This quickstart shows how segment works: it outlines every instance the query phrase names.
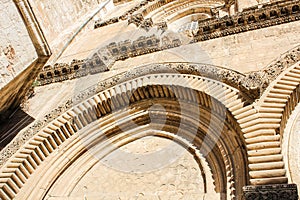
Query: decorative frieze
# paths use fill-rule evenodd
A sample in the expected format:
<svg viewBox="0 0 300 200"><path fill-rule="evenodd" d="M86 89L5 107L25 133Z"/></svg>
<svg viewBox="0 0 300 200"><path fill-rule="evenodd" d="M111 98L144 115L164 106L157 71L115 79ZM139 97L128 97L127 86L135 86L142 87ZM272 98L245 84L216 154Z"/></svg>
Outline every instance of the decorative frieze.
<svg viewBox="0 0 300 200"><path fill-rule="evenodd" d="M269 185L251 186L247 186L243 188L244 192L245 200L262 200L266 199L271 200L298 200L297 185L295 184L277 184L275 185Z"/></svg>
<svg viewBox="0 0 300 200"><path fill-rule="evenodd" d="M55 82L59 82L85 76L89 74L93 74L106 71L117 61L149 53L179 46L181 45L181 40L172 38L166 36L161 38L154 35L146 37L141 37L132 42L128 40L117 43L111 43L104 47L99 49L97 53L92 58L83 60L73 60L72 64L61 63L51 67L52 66L45 67L43 71L39 75L37 79L37 85L43 85ZM278 75L282 73L287 68L300 60L300 46L298 46L284 54L279 58L273 61L269 66L262 70L245 74L246 75L240 74L230 70L219 70L215 71L216 66L212 68L213 73L210 73L210 77L220 80L234 87L239 88L242 92L247 93L251 96L251 99L255 99L259 98L271 82L275 80ZM208 74L201 72L205 75Z"/></svg>
<svg viewBox="0 0 300 200"><path fill-rule="evenodd" d="M199 29L198 33L194 37L192 42L197 42L217 38L248 31L259 29L290 22L300 20L300 0L297 1L288 1L276 2L269 4L265 4L260 8L256 7L252 7L244 11L233 16L226 16L222 18L212 18L205 20L199 21Z"/></svg>
<svg viewBox="0 0 300 200"><path fill-rule="evenodd" d="M166 35L162 37L159 37L155 35L148 36L142 36L137 39L133 41L129 40L122 41L117 43L113 42L105 46L100 48L92 57L82 60L73 60L70 64L64 63L58 63L53 66L46 66L40 73L37 79L36 85L44 85L56 82L60 82L65 80L69 80L85 76L102 72L108 71L115 62L120 60L124 60L129 58L138 56L150 53L180 46L181 42L178 38L174 38L170 36Z"/></svg>

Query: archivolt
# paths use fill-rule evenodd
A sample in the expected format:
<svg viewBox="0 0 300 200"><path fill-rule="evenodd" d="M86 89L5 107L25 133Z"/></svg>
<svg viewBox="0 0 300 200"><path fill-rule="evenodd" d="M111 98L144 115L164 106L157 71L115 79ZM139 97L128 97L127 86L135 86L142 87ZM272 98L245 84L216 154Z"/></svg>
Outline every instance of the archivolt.
<svg viewBox="0 0 300 200"><path fill-rule="evenodd" d="M108 115L90 124L76 133L79 137L67 145L71 147L75 145L75 149L69 150L72 156L68 156L68 163L72 163L88 149L90 154L96 155L96 158L99 159L113 151L117 148L141 137L149 135L154 135L167 138L179 143L188 149L195 157L199 164L199 150L201 146L208 151L212 148L210 144L212 140L207 141L207 143L203 145L203 139L206 135L209 123L206 122L214 118L213 122L213 126L220 126L220 119L218 120L212 116L209 110L202 110L203 117L202 120L189 118L189 116L182 116L180 108L177 101L157 98L147 101L137 102L128 109L128 113L131 113L130 117L124 114L124 110L122 109L114 113L114 115ZM231 177L230 173L235 173L232 178L236 176L241 178L247 173L242 170L235 172L229 169L233 168L232 164L233 160L224 154L231 148L231 153L233 148L230 143L225 146L219 141L206 158L212 169L216 186L216 191L225 195L227 182L226 174ZM158 103L166 108L167 114L162 110L148 110L147 108L154 103ZM206 169L204 180L210 179L210 183L208 191L212 192L213 187L211 186L212 182ZM183 108L190 109L197 105L190 106L191 102L186 102ZM225 127L224 133L221 140L225 140L228 133ZM54 167L57 171L57 165L53 159L51 159L53 163L49 165ZM67 194L70 189L62 188L62 194ZM62 174L70 164L63 164L67 166L60 169ZM50 170L43 167L42 171L47 171L47 173L55 174ZM155 121L150 122L150 117L153 113L155 116ZM214 133L211 137L218 137L218 133ZM179 129L179 125L185 127L185 129ZM30 191L31 195L36 196L34 192ZM167 121L163 120L166 114ZM60 177L59 172L55 176ZM55 157L66 157L62 155ZM236 154L231 155L237 158ZM241 162L244 158L239 158ZM46 187L41 182L41 186ZM135 124L130 123L134 120ZM30 183L32 184L37 185L37 183ZM235 141L231 141L232 145ZM68 178L68 181L73 180ZM66 149L66 156L68 154ZM59 163L63 161L56 161ZM191 133L196 133L195 135Z"/></svg>
<svg viewBox="0 0 300 200"><path fill-rule="evenodd" d="M67 143L68 146L63 148L63 150L73 146L77 147L68 153L64 152L68 155L62 166L60 160L56 165L54 161L50 161L56 159L59 155L55 155L49 162L54 162L49 166L54 166L54 172L48 169L46 174L53 174L52 180L58 177L83 153L88 149L100 159L112 151L111 147L117 148L137 138L138 134L149 129L154 130L154 134L162 137L166 137L180 143L184 140L190 142L188 146L189 150L198 149L203 152L209 152L206 157L213 174L217 192L222 194L222 199L226 199L226 190L231 189L235 194L235 183L239 186L245 185L247 180L247 163L245 153L239 147L240 143L236 141L235 137L240 137L234 133L231 125L227 122L222 127L222 116L218 115L216 111L208 108L201 108L201 116L193 113L199 105L192 102L179 102L173 99L166 99L161 97L157 97L151 100L144 100L136 102L129 106L127 112L122 109L107 115L84 127L80 130L76 131L76 142ZM30 182L28 185L34 185L47 188L45 183L49 183L49 179L41 182L39 186L38 182ZM148 107L156 103L161 105L166 109L148 110ZM23 190L36 197L37 193L28 188ZM155 121L151 123L151 119L149 116L154 114ZM190 115L183 115L185 108ZM241 195L241 186L237 191L238 195ZM214 107L222 109L220 104ZM97 150L92 148L98 145ZM23 196L21 197L30 198L29 196ZM86 116L92 114L88 112ZM208 131L212 127L213 131ZM43 167L43 171L48 167ZM62 155L58 157L66 157ZM213 144L216 140L216 145ZM227 194L228 198L231 195ZM55 171L59 169L60 172ZM38 179L32 179L34 181Z"/></svg>
<svg viewBox="0 0 300 200"><path fill-rule="evenodd" d="M201 5L204 7L212 7L210 8L217 7L223 5L224 5L225 1L207 1L199 0L195 1L190 0L186 1L162 1L156 2L152 4L142 11L143 15L147 17L151 17L154 21L162 21L167 18L171 15L175 13L181 12L181 10L188 9L192 7ZM205 13L209 13L212 14L209 12L205 11Z"/></svg>
<svg viewBox="0 0 300 200"><path fill-rule="evenodd" d="M2 168L1 172L1 177L6 177L3 182L0 192L3 199L9 199L15 197L26 183L30 177L34 175L35 170L46 161L49 156L55 155L60 146L66 142L70 142L75 139L78 131L100 118L101 119L115 110L128 106L128 102L132 103L140 101L145 101L155 98L174 98L192 102L210 109L218 115L222 115L224 107L226 112L226 124L231 127L228 135L222 134L221 138L224 136L217 144L213 154L216 158L207 159L210 163L213 173L217 172L220 166L224 166L222 171L227 173L228 179L233 190L240 188L236 192L240 196L242 186L247 183L247 178L245 178L235 185L234 180L238 180L239 176L245 176L247 170L245 169L246 163L239 166L233 166L243 158L247 157L243 153L235 154L234 149L238 149L237 144L243 146L244 143L237 124L229 112L237 114L243 112L244 101L239 97L239 91L224 84L207 78L199 77L194 75L172 74L164 74L162 73L142 76L133 80L128 81L112 87L97 94L75 106L60 116L45 127L32 138L16 153L10 159ZM224 177L220 179L215 177L220 192L226 191ZM231 144L238 138L237 143ZM176 121L176 117L171 121ZM69 166L65 163L61 165ZM191 91L198 91L196 93Z"/></svg>
<svg viewBox="0 0 300 200"><path fill-rule="evenodd" d="M189 15L196 14L204 14L205 18L210 18L211 12L211 7L197 6L194 7L185 9L184 9L171 15L167 17L166 18L169 23L171 23L181 18L185 17Z"/></svg>
<svg viewBox="0 0 300 200"><path fill-rule="evenodd" d="M281 56L273 62L265 69L261 71L263 79L270 82L268 86L261 97L258 103L259 109L263 111L268 111L268 107L273 107L273 112L275 117L282 119L276 123L277 133L278 131L282 135L288 119L291 113L299 102L300 65L300 46L296 46L296 47L286 52Z"/></svg>
<svg viewBox="0 0 300 200"><path fill-rule="evenodd" d="M299 65L300 53L300 48L298 46L287 52L280 57L263 70L259 72L254 72L248 76L251 76L257 74L262 83L266 86L268 86L259 100L255 105L256 111L252 110L253 113L242 119L238 116L236 116L239 122L245 137L247 145L250 174L250 183L255 185L264 184L272 184L287 183L286 171L284 168L283 158L281 152L281 141L285 125L291 113L299 102L299 97L300 69ZM264 172L272 172L271 176Z"/></svg>

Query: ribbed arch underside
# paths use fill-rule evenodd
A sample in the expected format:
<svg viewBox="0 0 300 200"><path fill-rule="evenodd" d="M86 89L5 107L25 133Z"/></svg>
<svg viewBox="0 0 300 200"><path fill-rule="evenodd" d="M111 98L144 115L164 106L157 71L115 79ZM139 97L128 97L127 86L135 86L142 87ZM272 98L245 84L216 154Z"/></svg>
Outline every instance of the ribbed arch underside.
<svg viewBox="0 0 300 200"><path fill-rule="evenodd" d="M29 199L46 195L51 186L55 182L49 182L49 176L52 180L56 180L69 167L87 151L98 159L100 159L114 150L139 138L150 134L170 139L182 145L186 148L195 156L197 151L204 156L207 161L210 168L215 186L211 185L206 185L207 191L214 191L221 194L221 199L235 199L237 194L240 199L242 186L247 184L247 168L246 153L237 141L236 137L241 138L223 116L216 111L198 105L190 101L161 98L154 98L150 100L144 100L133 103L126 108L122 108L111 113L85 126L80 130L76 131L69 142L61 146L64 150L56 155L49 157L49 166L40 167L41 171L32 175L46 173L48 178L43 181L32 177L27 185L17 197ZM62 158L65 157L65 161L57 160L58 157ZM30 185L36 185L37 187L31 189ZM206 181L210 177L203 177ZM73 136L77 139L72 141ZM223 109L221 104L217 105ZM43 187L43 191L38 189ZM228 191L232 191L232 193L226 193ZM224 109L224 113L228 112ZM44 188L48 188L45 192Z"/></svg>
<svg viewBox="0 0 300 200"><path fill-rule="evenodd" d="M207 159L213 172L216 185L216 191L224 192L231 188L232 193L226 196L235 199L235 195L241 195L241 189L247 182L247 178L239 178L247 176L246 161L239 165L241 160L246 160L243 151L244 142L237 123L229 112L239 112L243 107L243 102L239 97L238 91L231 87L216 81L191 75L171 74L154 74L138 78L113 87L98 94L82 102L63 114L44 128L17 152L2 168L1 178L3 177L0 191L2 199L10 199L15 197L21 191L28 191L22 187L28 185L27 180L35 180L35 178L30 178L39 167L51 155L59 150L61 145L68 141L72 141L77 132L96 120L110 114L114 111L120 109L129 108L132 103L145 101L148 102L156 98L164 98L176 100L181 112L177 117L174 112L169 121L173 123L185 124L178 121L183 113L189 119L192 112L198 109L189 109L184 113L184 108L189 105L184 102L192 102L197 106L193 108L204 107L209 109L214 113L213 115L205 114L199 117L209 116L210 118L203 117L204 123L201 132L210 134L209 139L205 138L203 143L213 148L212 154L207 148L208 155ZM216 120L207 120L211 118L218 119L216 116L220 116L218 121L226 123L227 130L218 129L218 123L210 126ZM216 141L218 134L215 138L212 133L222 133L219 140ZM197 133L198 144L201 144L201 134ZM115 121L107 121L106 125L110 126ZM186 125L184 129L189 130L190 125ZM120 115L127 115L128 113L120 112ZM204 129L205 125L211 127L210 129ZM68 164L61 162L62 167ZM196 123L192 127L198 127ZM46 177L52 180L54 177ZM169 85L169 83L174 83L174 85ZM196 117L200 113L196 112Z"/></svg>
<svg viewBox="0 0 300 200"><path fill-rule="evenodd" d="M209 19L211 16L211 7L206 6L202 6L196 5L198 6L194 6L191 8L192 7L182 9L177 12L173 13L168 13L168 16L167 14L155 16L153 18L154 21L166 21L169 23L171 23L184 17L195 14L205 14Z"/></svg>
<svg viewBox="0 0 300 200"><path fill-rule="evenodd" d="M269 108L273 107L274 116L277 115L279 119L276 124L276 128L280 130L277 131L282 135L287 122L292 112L300 101L300 93L299 95L300 87L300 63L299 61L294 64L281 73L278 77L267 89L258 103L262 111L266 110Z"/></svg>
<svg viewBox="0 0 300 200"><path fill-rule="evenodd" d="M150 17L152 18L154 22L165 21L171 20L172 21L176 20L191 14L198 13L205 13L210 15L212 14L210 9L216 7L223 5L224 5L224 1L206 1L200 0L194 1L191 0L187 1L165 1L164 3L160 2L155 2L157 3L152 4L145 9L142 12L145 17Z"/></svg>

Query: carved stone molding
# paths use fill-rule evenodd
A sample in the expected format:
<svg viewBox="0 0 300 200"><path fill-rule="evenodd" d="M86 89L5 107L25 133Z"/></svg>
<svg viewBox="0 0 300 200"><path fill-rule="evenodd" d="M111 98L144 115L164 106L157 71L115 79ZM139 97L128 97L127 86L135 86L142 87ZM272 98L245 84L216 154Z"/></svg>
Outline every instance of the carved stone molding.
<svg viewBox="0 0 300 200"><path fill-rule="evenodd" d="M206 64L192 63L155 63L142 66L138 68L116 76L114 77L130 77L142 75L156 71L157 72L167 72L173 70L179 73L196 74L205 77L220 81L240 90L242 93L244 98L248 100L249 103L252 102L260 96L262 89L265 83L264 79L261 79L261 75L255 75L255 73L247 75L228 69L223 68L216 66ZM40 73L37 84L40 85L44 85L62 81L82 77L92 73L90 73L91 68L87 66L88 61L75 61L70 64L72 65L64 64L57 65L53 68L45 69ZM94 65L94 69L104 69L103 67L97 64L93 61ZM66 74L61 73L66 70ZM109 68L105 68L106 71ZM68 71L71 74L67 74Z"/></svg>
<svg viewBox="0 0 300 200"><path fill-rule="evenodd" d="M21 131L16 138L1 151L0 164L1 167L15 152L20 149L23 144L24 144L39 131L49 123L52 121L64 112L65 112L73 106L73 103L71 99L64 103L66 104L60 105L55 109L50 112L46 115L44 117L42 120L37 120L29 127Z"/></svg>
<svg viewBox="0 0 300 200"><path fill-rule="evenodd" d="M247 186L243 187L245 200L294 200L298 200L297 185L295 184L278 184L274 185L270 185L252 186Z"/></svg>
<svg viewBox="0 0 300 200"><path fill-rule="evenodd" d="M255 30L268 27L299 20L300 18L300 6L299 8L300 0L296 1L276 2L269 4L263 5L262 8L255 7L248 10L242 12L230 17L226 16L222 18L212 18L205 20L199 22L199 32L194 38L193 42L203 41L235 34L248 31Z"/></svg>
<svg viewBox="0 0 300 200"><path fill-rule="evenodd" d="M53 66L45 66L43 70L40 73L37 79L36 85L43 85L50 84L56 82L60 82L77 78L106 71L108 71L115 62L120 60L124 60L129 58L164 50L180 46L182 42L177 38L173 38L167 35L161 37L153 34L149 36L142 36L137 39L133 41L129 40L122 41L117 43L113 42L103 47L101 47L91 57L81 60L74 60L70 63L57 63Z"/></svg>
<svg viewBox="0 0 300 200"><path fill-rule="evenodd" d="M82 101L66 112L68 105L62 107L58 110L48 115L44 120L38 121L25 132L20 132L16 138L7 146L2 150L0 158L0 165L4 166L3 171L7 165L3 165L9 158L14 159L13 154L20 150L23 145L30 139L30 136L40 137L39 133L46 133L50 130L50 132L59 135L50 135L49 139L53 138L58 139L56 145L51 152L42 158L41 162L45 160L48 155L58 148L60 144L84 127L93 121L112 112L121 108L128 107L128 102L121 100L113 101L123 94L128 96L126 98L132 103L137 102L143 99L166 98L176 98L184 100L188 104L195 101L197 107L202 104L205 109L209 109L213 111L214 115L219 116L227 113L227 109L233 112L243 108L244 102L240 97L238 90L220 82L194 75L187 75L175 73L169 70L170 73L161 74L154 71L155 70L162 72L169 69L156 66L152 68L146 68L139 73L146 73L146 75L133 79L136 76L141 74L133 71L120 77L113 78L106 84L101 85L100 82L95 88L102 89L101 93L95 95L96 90L86 95L94 95L95 98ZM246 159L239 160L246 163L239 165L239 170L235 170L231 156L237 156L234 160L238 159L241 154L246 156L246 152L237 154L229 154L226 152L236 152L236 146L244 144L242 137L240 144L235 141L241 134L236 135L236 137L229 139L235 131L240 132L231 128L238 127L236 121L228 121L227 117L231 117L230 113L226 118L223 118L228 126L225 130L221 125L220 130L222 135L221 140L228 141L228 146L222 145L226 142L217 142L215 147L221 150L214 152L217 156L211 160L211 163L224 163L222 166L218 165L213 169L216 186L221 193L223 188L226 188L225 180L229 184L230 194L234 200L236 195L242 195L241 186L247 182L246 176L247 172ZM47 121L51 126L58 123L57 128L62 127L62 130L52 130L47 128ZM202 96L187 95L183 92L192 89ZM80 95L75 100L83 99L88 96ZM85 108L78 114L77 109L82 106ZM69 136L63 136L64 139L60 140L61 133L65 133ZM230 96L226 99L223 95L219 96L224 92ZM219 125L221 118L214 124L214 128ZM8 195L13 198L17 192L13 192ZM121 89L130 85L133 86L123 91ZM178 94L171 92L175 87ZM84 121L88 118L80 118L90 116L89 121ZM173 79L178 80L170 86ZM56 116L58 112L62 112L60 117ZM198 125L197 123L194 130L198 131ZM245 151L245 148L239 148L238 150ZM152 85L157 89L152 90ZM101 99L95 102L99 96ZM168 86L173 89L169 91ZM33 174L35 169L29 173ZM103 87L107 87L104 92ZM106 99L102 99L103 94ZM109 105L103 107L99 105ZM238 181L235 181L237 177L239 177ZM149 88L144 90L145 86ZM47 142L42 144L51 144ZM65 130L70 131L68 134ZM129 91L133 91L132 95ZM168 91L166 92L158 92L160 91ZM47 150L42 146L43 150ZM129 119L128 116L123 116ZM181 119L177 116L176 119ZM56 142L52 139L51 142ZM155 74L148 74L152 72ZM232 122L236 125L230 124ZM27 144L31 145L29 141ZM209 117L209 115L203 115ZM35 151L33 147L32 151Z"/></svg>
<svg viewBox="0 0 300 200"><path fill-rule="evenodd" d="M134 23L132 24L134 24L138 27L139 26L143 23L144 19L143 15L141 14L135 14L137 15L132 15L128 20L128 24Z"/></svg>
<svg viewBox="0 0 300 200"><path fill-rule="evenodd" d="M143 1L134 7L127 11L123 14L119 16L115 17L112 18L104 21L100 20L95 21L94 26L95 29L98 28L112 24L129 19L129 23L131 19L133 13L149 3L150 2L154 0L145 0ZM141 15L140 13L139 15Z"/></svg>
<svg viewBox="0 0 300 200"><path fill-rule="evenodd" d="M152 28L150 27L153 27L153 23L152 18L148 18L144 20L140 26L142 28L146 30L147 31L148 31Z"/></svg>
<svg viewBox="0 0 300 200"><path fill-rule="evenodd" d="M164 21L162 22L157 23L156 22L155 27L156 25L158 30L162 30L163 32L167 30L168 28L167 22Z"/></svg>

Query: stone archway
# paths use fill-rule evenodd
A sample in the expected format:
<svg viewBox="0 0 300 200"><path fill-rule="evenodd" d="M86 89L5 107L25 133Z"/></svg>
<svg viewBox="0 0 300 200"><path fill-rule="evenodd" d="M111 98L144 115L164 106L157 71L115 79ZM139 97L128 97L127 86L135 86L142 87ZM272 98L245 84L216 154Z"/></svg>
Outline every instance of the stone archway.
<svg viewBox="0 0 300 200"><path fill-rule="evenodd" d="M208 169L202 179L211 184L205 186L207 199L210 199L212 193L217 193L221 196L220 199L233 199L241 197L241 185L247 184L247 167L245 154L239 146L240 144L235 141L238 136L230 123L226 120L224 126L220 127L220 135L216 132L209 132L210 124L206 122L211 120L212 125L216 131L218 126L222 125L222 121L216 112L203 107L201 111L203 115L199 121L191 116L182 115L182 109L194 110L197 105L190 102L181 102L181 107L173 100L156 98L149 101L138 101L129 108L130 117L121 108L121 110L103 117L87 125L75 133L70 138L60 145L58 152L52 154L47 158L48 162L42 164L34 174L36 178L30 178L22 191L15 197L20 199L38 197L46 198L47 193L61 176L70 169L74 169L73 173L67 173L66 183L62 186L63 194L67 193L67 183L71 183L78 178L75 173L79 168L84 171L83 174L92 164L89 160L95 161L96 154L96 161L100 160L107 155L120 147L149 134L170 139L181 144L195 156L197 151L209 153L204 157L207 161L209 168L212 172L207 174ZM159 108L155 110L146 110L156 102L164 106L166 110ZM88 158L88 161L82 161L80 167L76 164L74 168L73 163L80 162L79 160ZM37 178L39 174L45 175L42 179ZM151 122L151 115L155 115L155 120ZM214 137L220 139L214 144ZM130 123L132 119L138 126ZM232 190L232 194L226 192L228 191ZM29 187L35 184L35 188ZM194 159L199 160L199 156Z"/></svg>
<svg viewBox="0 0 300 200"><path fill-rule="evenodd" d="M79 143L69 148L75 148L68 155L64 149L63 155L59 156L60 160L57 166L49 163L55 161L62 146L61 146L78 140L78 132L96 120L104 119L109 116L112 110L117 110L122 109L122 99L127 98L129 103L140 102L152 102L145 100L158 98L174 99L181 99L181 103L185 103L186 105L178 108L188 108L192 105L197 106L188 110L191 111L201 109L209 114L204 114L204 123L200 127L202 131L200 131L196 141L198 145L202 143L208 147L209 152L214 152L206 156L213 175L216 187L216 192L221 194L221 199L230 198L234 199L242 194L241 187L247 184L247 162L246 155L243 151L245 147L242 136L239 130L239 126L229 112L243 109L243 102L239 97L237 90L213 80L190 75L173 74L165 74L160 74L143 76L136 80L134 79L104 91L80 103L57 118L45 127L37 134L15 154L19 159L19 155L27 155L22 157L21 165L13 167L16 171L8 173L14 173L14 181L18 181L15 189L10 180L3 188L2 193L4 199L8 199L17 195L17 198L27 198L25 193L35 194L35 197L42 196L45 192L66 167L70 166L70 159L82 156L82 147ZM221 135L215 134L208 129L210 117L214 118L213 123L224 121L227 128L221 130ZM49 166L56 166L54 171L49 171L50 174L39 180L38 174L46 174L39 170L45 170ZM182 117L175 112L167 119L176 122ZM16 158L14 156L5 164L4 169L9 168ZM37 186L38 191L32 192L28 186L33 184ZM215 144L212 151L210 144L214 143L213 138L217 139L221 137ZM167 86L169 82L168 78L178 85ZM132 112L137 115L137 119L141 119L141 112ZM210 139L206 141L204 137L205 133L209 133ZM182 87L188 83L183 80L189 80L189 88ZM123 88L130 88L131 92L128 94ZM198 124L191 126L198 132ZM193 124L195 120L182 120ZM37 181L42 183L39 188L37 183L31 181ZM197 88L201 88L205 92L200 92ZM186 115L185 119L189 119L191 116ZM166 105L172 105L169 101ZM139 84L145 85L140 88ZM168 88L170 90L175 92L168 92ZM160 103L165 102L160 99ZM225 90L225 94L221 92ZM189 127L188 123L185 127ZM230 193L226 191L233 191ZM122 114L116 116L122 116Z"/></svg>

